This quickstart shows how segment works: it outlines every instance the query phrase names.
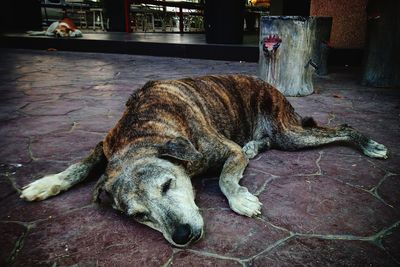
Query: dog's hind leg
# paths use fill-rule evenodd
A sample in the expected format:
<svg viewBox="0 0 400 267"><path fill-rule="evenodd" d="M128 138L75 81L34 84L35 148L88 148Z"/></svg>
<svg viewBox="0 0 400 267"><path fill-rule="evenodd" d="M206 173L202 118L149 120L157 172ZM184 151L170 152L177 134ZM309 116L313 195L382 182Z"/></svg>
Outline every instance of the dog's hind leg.
<svg viewBox="0 0 400 267"><path fill-rule="evenodd" d="M29 184L22 188L22 191L20 197L28 201L37 201L47 199L48 197L56 195L63 191L66 191L74 185L82 181L95 172L98 173L104 172L107 162L106 158L103 151L103 144L101 141L91 154L82 161L72 165L62 172L58 173L59 174L48 175Z"/></svg>
<svg viewBox="0 0 400 267"><path fill-rule="evenodd" d="M228 140L225 140L224 144L227 150L227 159L224 164L220 177L219 182L220 189L227 198L230 206L232 210L239 214L251 217L261 214L261 208L262 204L259 202L258 198L250 193L247 188L239 185L239 182L248 163L248 158L240 146Z"/></svg>
<svg viewBox="0 0 400 267"><path fill-rule="evenodd" d="M376 142L365 136L353 128L347 125L343 125L331 128L319 127L315 124L308 126L290 126L288 129L277 134L273 143L273 146L284 150L293 150L310 147L314 147L332 143L341 143L355 146L362 150L363 153L369 157L386 159L388 156L388 151L385 146Z"/></svg>

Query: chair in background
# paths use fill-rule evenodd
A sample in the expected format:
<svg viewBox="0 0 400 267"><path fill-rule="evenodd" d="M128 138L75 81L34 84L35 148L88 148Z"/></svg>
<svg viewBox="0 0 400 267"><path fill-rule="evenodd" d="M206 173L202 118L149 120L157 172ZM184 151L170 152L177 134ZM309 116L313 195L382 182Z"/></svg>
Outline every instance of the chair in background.
<svg viewBox="0 0 400 267"><path fill-rule="evenodd" d="M71 8L68 12L70 17L79 24L80 28L88 28L87 15L86 9L85 11L83 8L83 7L85 0L65 0L65 3L71 7Z"/></svg>
<svg viewBox="0 0 400 267"><path fill-rule="evenodd" d="M89 9L93 14L93 28L94 32L97 28L99 28L103 31L105 31L105 29L103 17L103 8L91 8Z"/></svg>

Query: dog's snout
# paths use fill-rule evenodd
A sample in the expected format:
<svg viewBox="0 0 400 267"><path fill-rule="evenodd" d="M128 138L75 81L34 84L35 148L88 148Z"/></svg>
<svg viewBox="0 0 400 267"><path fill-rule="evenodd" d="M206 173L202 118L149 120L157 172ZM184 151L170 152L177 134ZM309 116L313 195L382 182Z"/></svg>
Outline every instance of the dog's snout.
<svg viewBox="0 0 400 267"><path fill-rule="evenodd" d="M179 245L183 245L187 244L190 240L192 236L192 234L191 227L187 224L182 224L177 227L172 236L172 240L177 244Z"/></svg>

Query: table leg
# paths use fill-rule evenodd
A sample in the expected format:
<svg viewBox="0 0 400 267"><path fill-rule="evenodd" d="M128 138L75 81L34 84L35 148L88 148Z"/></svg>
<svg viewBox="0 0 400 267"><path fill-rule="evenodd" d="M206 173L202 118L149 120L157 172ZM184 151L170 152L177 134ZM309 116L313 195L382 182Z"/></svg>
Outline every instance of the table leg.
<svg viewBox="0 0 400 267"><path fill-rule="evenodd" d="M180 33L183 33L184 29L183 13L183 11L181 7L179 9L179 23Z"/></svg>

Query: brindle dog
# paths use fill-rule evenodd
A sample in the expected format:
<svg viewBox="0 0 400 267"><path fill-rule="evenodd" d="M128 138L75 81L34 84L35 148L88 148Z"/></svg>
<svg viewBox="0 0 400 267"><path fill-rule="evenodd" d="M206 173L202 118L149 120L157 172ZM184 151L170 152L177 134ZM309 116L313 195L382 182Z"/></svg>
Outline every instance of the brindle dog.
<svg viewBox="0 0 400 267"><path fill-rule="evenodd" d="M152 81L133 94L127 102L123 116L102 142L99 143L92 154L82 161L71 166L61 173L46 176L24 187L21 197L29 201L42 200L67 189L86 178L95 168L106 168L93 191L94 200L99 200L100 193L105 190L113 201L113 207L131 216L138 221L162 232L165 238L172 244L179 247L184 247L201 238L203 231L203 219L194 201L194 194L190 178L200 174L211 168L222 167L219 183L221 190L228 200L232 211L250 217L260 215L261 205L257 197L238 184L249 161L261 151L271 148L286 150L293 150L338 142L356 146L368 156L376 158L387 158L387 149L382 145L366 137L351 127L346 125L330 128L318 126L312 118L301 118L282 94L272 86L258 79L242 75L227 75L225 76L209 76L166 81Z"/></svg>

